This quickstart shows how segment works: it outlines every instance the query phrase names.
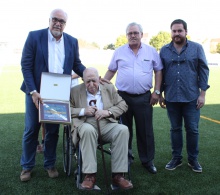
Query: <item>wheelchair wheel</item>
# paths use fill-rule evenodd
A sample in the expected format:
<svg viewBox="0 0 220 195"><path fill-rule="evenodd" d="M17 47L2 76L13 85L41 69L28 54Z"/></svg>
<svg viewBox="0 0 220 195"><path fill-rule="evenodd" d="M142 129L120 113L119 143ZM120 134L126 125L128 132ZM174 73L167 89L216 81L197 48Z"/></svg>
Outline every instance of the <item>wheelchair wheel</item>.
<svg viewBox="0 0 220 195"><path fill-rule="evenodd" d="M69 176L71 174L72 166L73 147L71 133L71 129L69 125L65 125L64 127L63 136L63 162L64 172Z"/></svg>

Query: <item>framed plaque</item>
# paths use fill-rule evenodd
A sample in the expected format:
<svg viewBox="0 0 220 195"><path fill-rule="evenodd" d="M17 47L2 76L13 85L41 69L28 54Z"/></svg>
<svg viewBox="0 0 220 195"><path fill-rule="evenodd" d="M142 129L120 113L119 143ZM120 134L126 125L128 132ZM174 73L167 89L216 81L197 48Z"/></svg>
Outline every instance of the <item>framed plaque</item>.
<svg viewBox="0 0 220 195"><path fill-rule="evenodd" d="M44 123L56 123L61 124L59 123L66 124L71 124L71 120L70 107L69 102L65 102L51 101L44 100L44 103L39 105L39 115L40 119L39 120Z"/></svg>
<svg viewBox="0 0 220 195"><path fill-rule="evenodd" d="M70 102L69 101L70 93L71 79L71 75L60 74L54 73L43 72L41 76L41 87L40 92L43 102L43 104L39 103L39 122L45 123L66 124L71 124Z"/></svg>

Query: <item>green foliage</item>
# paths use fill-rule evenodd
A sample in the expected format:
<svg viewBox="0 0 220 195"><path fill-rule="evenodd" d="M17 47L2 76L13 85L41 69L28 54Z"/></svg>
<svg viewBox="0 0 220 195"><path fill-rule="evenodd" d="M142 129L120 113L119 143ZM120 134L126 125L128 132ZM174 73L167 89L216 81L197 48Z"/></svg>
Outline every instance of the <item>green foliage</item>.
<svg viewBox="0 0 220 195"><path fill-rule="evenodd" d="M116 39L115 48L115 49L127 43L128 42L127 39L126 35L121 35Z"/></svg>
<svg viewBox="0 0 220 195"><path fill-rule="evenodd" d="M185 37L189 40L191 40L191 37L188 35Z"/></svg>
<svg viewBox="0 0 220 195"><path fill-rule="evenodd" d="M164 46L166 44L167 44L171 41L171 37L170 33L162 31L160 31L157 35L152 37L150 40L149 44L156 48L157 51L159 51L163 45Z"/></svg>
<svg viewBox="0 0 220 195"><path fill-rule="evenodd" d="M218 43L216 47L216 52L220 54L220 43Z"/></svg>
<svg viewBox="0 0 220 195"><path fill-rule="evenodd" d="M115 50L115 45L111 43L112 44L109 44L103 47L105 48L102 49L107 50L109 49L110 50Z"/></svg>

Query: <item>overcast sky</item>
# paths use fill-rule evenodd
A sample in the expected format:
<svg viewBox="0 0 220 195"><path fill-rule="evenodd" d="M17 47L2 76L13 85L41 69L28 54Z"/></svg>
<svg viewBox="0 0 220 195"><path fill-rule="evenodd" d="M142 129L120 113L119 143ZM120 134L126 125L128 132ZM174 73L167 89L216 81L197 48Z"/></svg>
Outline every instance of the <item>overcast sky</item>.
<svg viewBox="0 0 220 195"><path fill-rule="evenodd" d="M81 38L90 42L95 42L101 45L112 43L114 43L117 37L122 34L125 34L125 29L128 23L133 22L138 22L143 26L144 32L149 33L150 36L155 35L161 30L170 32L170 23L175 19L182 18L188 23L188 33L191 37L191 39L206 38L204 37L219 38L220 36L220 7L218 4L219 0L186 0L182 1L172 0L0 0L0 16L1 20L0 41L5 40L9 41L10 40L20 43L24 42L29 31L40 29L48 27L49 16L51 11L56 8L61 8L68 13L68 19L65 31L66 32L77 38Z"/></svg>

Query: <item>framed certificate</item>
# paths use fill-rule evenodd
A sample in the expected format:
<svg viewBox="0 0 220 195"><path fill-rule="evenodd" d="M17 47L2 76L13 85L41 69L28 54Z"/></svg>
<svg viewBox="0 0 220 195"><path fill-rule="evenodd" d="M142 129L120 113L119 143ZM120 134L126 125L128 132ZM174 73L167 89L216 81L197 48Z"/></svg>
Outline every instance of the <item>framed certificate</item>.
<svg viewBox="0 0 220 195"><path fill-rule="evenodd" d="M43 104L39 103L39 122L45 123L66 124L71 124L70 102L69 101L70 93L71 79L71 75L69 75L54 73L43 72L41 76L41 84L40 91L41 97L43 101Z"/></svg>
<svg viewBox="0 0 220 195"><path fill-rule="evenodd" d="M70 108L69 102L49 101L45 100L44 99L44 103L39 105L39 121L44 123L48 123L69 124L71 123L71 119Z"/></svg>

